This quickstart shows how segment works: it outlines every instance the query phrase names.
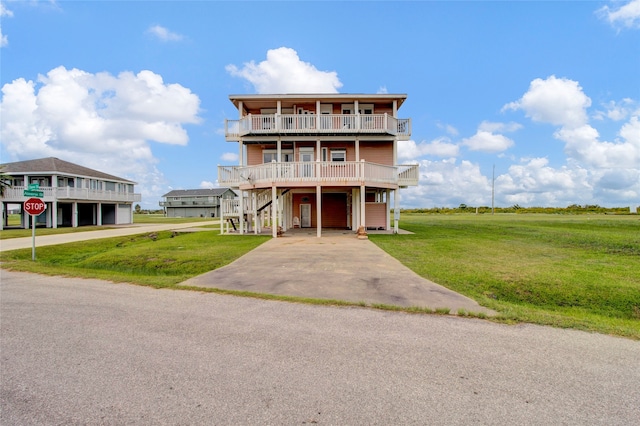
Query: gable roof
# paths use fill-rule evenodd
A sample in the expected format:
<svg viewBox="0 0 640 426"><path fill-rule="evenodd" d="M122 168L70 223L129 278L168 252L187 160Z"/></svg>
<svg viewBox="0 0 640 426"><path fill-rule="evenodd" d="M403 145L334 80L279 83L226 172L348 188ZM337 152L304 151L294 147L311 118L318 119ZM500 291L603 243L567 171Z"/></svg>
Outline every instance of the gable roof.
<svg viewBox="0 0 640 426"><path fill-rule="evenodd" d="M211 188L209 189L197 189L177 190L173 190L161 196L163 197L182 197L205 196L220 196L229 190L235 194L230 188Z"/></svg>
<svg viewBox="0 0 640 426"><path fill-rule="evenodd" d="M135 184L136 182L92 169L53 157L43 158L2 164L3 172L9 175L14 174L27 174L31 173L46 174L60 174L101 179Z"/></svg>

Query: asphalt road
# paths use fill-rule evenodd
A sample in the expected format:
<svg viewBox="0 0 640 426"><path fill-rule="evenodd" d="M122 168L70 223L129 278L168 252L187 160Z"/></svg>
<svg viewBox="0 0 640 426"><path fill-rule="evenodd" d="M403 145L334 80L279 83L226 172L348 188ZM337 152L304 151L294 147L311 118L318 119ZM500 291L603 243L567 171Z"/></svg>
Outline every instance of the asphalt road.
<svg viewBox="0 0 640 426"><path fill-rule="evenodd" d="M338 308L259 300L187 291L164 290L92 280L48 277L1 270L0 275L0 328L1 336L0 424L7 425L86 424L227 424L231 425L274 424L406 425L413 424L624 425L637 424L640 417L640 342L601 335L529 325L503 325L475 319L399 313L357 308Z"/></svg>

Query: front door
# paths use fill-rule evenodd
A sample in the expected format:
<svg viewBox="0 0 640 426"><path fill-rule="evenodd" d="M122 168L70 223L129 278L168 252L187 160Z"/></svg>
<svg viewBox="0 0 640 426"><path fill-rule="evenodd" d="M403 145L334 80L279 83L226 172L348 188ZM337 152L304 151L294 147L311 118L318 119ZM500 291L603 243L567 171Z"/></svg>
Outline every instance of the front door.
<svg viewBox="0 0 640 426"><path fill-rule="evenodd" d="M301 228L307 228L311 227L311 204L300 204Z"/></svg>

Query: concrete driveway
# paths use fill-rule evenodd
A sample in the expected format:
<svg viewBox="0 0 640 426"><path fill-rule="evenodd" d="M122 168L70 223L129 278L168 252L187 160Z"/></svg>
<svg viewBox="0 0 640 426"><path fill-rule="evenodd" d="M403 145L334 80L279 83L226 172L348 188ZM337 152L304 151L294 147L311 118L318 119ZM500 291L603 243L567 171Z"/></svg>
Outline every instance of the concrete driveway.
<svg viewBox="0 0 640 426"><path fill-rule="evenodd" d="M356 303L393 305L402 307L447 308L454 314L460 309L477 313L493 314L494 312L481 306L475 301L419 276L367 239L360 240L351 232L327 232L320 238L300 233L289 233L282 237L268 241L227 266L187 280L181 284L187 286L205 287L312 298L342 300Z"/></svg>

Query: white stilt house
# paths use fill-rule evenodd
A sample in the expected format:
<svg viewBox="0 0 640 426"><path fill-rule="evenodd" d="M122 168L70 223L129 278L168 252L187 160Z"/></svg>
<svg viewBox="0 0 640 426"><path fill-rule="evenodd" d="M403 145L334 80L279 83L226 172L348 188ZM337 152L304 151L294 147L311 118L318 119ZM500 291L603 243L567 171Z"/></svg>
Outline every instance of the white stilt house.
<svg viewBox="0 0 640 426"><path fill-rule="evenodd" d="M326 228L393 230L397 232L400 188L418 184L418 165L397 165L397 141L410 139L411 120L398 118L397 112L407 96L402 94L287 94L283 95L231 95L230 100L239 111L239 120L226 120L225 131L226 141L238 142L239 166L218 166L218 182L235 190L239 197L235 200L225 200L221 214L237 233L260 232L265 225L271 226L272 235L276 237L279 228L285 231L293 227L316 228L318 238ZM391 208L396 212L392 222Z"/></svg>

